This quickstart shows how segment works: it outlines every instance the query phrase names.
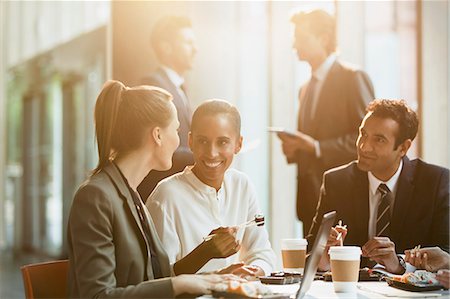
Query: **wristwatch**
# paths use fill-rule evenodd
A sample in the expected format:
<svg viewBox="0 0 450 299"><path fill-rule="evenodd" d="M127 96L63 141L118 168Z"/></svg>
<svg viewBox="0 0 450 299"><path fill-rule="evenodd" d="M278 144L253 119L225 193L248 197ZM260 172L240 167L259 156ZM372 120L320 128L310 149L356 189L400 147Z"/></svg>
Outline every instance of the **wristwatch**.
<svg viewBox="0 0 450 299"><path fill-rule="evenodd" d="M403 272L405 272L407 267L406 264L406 263L402 256L401 255L397 255L397 257L399 261L400 266L403 268Z"/></svg>

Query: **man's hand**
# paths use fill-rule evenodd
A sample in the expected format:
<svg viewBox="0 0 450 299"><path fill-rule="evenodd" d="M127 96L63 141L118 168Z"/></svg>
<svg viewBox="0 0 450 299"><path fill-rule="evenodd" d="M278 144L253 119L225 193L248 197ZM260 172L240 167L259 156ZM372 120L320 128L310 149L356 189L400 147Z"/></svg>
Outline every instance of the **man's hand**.
<svg viewBox="0 0 450 299"><path fill-rule="evenodd" d="M385 266L386 270L392 273L397 274L403 274L405 269L401 266L396 253L395 248L395 244L387 237L374 237L365 244L362 248L362 256L367 257L379 264Z"/></svg>
<svg viewBox="0 0 450 299"><path fill-rule="evenodd" d="M438 280L440 284L444 286L444 288L449 289L450 285L450 270L439 270L436 275L436 279Z"/></svg>
<svg viewBox="0 0 450 299"><path fill-rule="evenodd" d="M295 135L288 134L281 132L276 135L281 139L282 143L282 149L288 161L292 161L295 159L295 155L298 150L310 153L315 153L314 138L301 132L297 131Z"/></svg>
<svg viewBox="0 0 450 299"><path fill-rule="evenodd" d="M216 273L221 274L233 274L240 277L244 278L248 280L256 280L258 276L263 276L264 272L261 268L257 266L245 265L245 263L241 262L239 263L232 264L229 266L221 269Z"/></svg>
<svg viewBox="0 0 450 299"><path fill-rule="evenodd" d="M347 234L347 229L346 225L344 226L340 225L336 225L336 226L332 228L328 237L327 244L327 249L332 246L339 246L343 245L344 240ZM340 236L338 240L338 238L339 234Z"/></svg>
<svg viewBox="0 0 450 299"><path fill-rule="evenodd" d="M321 258L320 262L319 263L319 270L324 271L328 271L330 268L330 261L328 251L331 246L341 246L347 234L347 227L346 225L342 226L341 224L338 224L330 230L330 233L328 237L327 242L324 253ZM339 235L340 234L339 240L337 239Z"/></svg>
<svg viewBox="0 0 450 299"><path fill-rule="evenodd" d="M415 250L405 250L405 261L409 263L419 269L424 269L431 272L434 272L440 269L450 269L450 255L446 252L442 250L438 247L431 247Z"/></svg>
<svg viewBox="0 0 450 299"><path fill-rule="evenodd" d="M221 227L211 231L209 235L213 235L210 239L204 242L203 246L205 246L206 250L209 254L211 258L225 258L230 256L238 252L241 247L239 243L236 238L237 227Z"/></svg>

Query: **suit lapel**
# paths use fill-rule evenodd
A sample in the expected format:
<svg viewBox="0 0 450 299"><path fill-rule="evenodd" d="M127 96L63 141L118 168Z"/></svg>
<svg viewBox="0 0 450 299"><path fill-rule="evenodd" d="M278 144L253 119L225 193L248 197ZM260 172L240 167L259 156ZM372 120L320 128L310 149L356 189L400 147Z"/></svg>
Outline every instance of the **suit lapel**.
<svg viewBox="0 0 450 299"><path fill-rule="evenodd" d="M149 212L146 206L144 205L145 216L146 216L151 232L151 236L152 240L151 241L157 254L158 259L161 270L164 276L170 276L170 265L168 257L158 236L157 235L157 231L155 227Z"/></svg>
<svg viewBox="0 0 450 299"><path fill-rule="evenodd" d="M318 96L315 110L315 114L312 117L312 121L309 132L305 132L312 136L316 136L316 132L319 125L321 124L320 119L324 119L320 114L330 109L334 103L329 101L336 98L336 95L330 94L328 93L337 89L334 87L335 83L336 74L339 70L339 64L336 60L331 67L328 73L325 78L322 86Z"/></svg>
<svg viewBox="0 0 450 299"><path fill-rule="evenodd" d="M173 95L179 96L179 94L177 88L170 79L167 74L162 68L158 68L157 72L159 77L161 77L160 80L161 82L165 82L167 86L164 88L168 91Z"/></svg>
<svg viewBox="0 0 450 299"><path fill-rule="evenodd" d="M356 214L355 218L360 220L358 227L360 232L357 234L361 239L361 244L363 244L367 241L368 237L368 233L369 207L369 185L368 181L367 172L364 172L358 169L356 164L354 164L354 180L355 184L354 199L354 210Z"/></svg>
<svg viewBox="0 0 450 299"><path fill-rule="evenodd" d="M307 90L307 85L305 84L300 88L298 96L299 104L298 116L297 123L297 129L302 132L304 131L302 116L303 114L304 116L304 108L305 92L306 88Z"/></svg>
<svg viewBox="0 0 450 299"><path fill-rule="evenodd" d="M403 225L406 216L410 206L412 202L411 198L414 193L413 177L414 175L414 168L409 159L405 156L403 159L403 168L399 177L398 182L398 189L397 189L393 212L391 219L391 235L390 237L394 240L398 240L400 236L397 233Z"/></svg>
<svg viewBox="0 0 450 299"><path fill-rule="evenodd" d="M180 112L179 110L178 112L180 118L180 115L185 118L188 123L190 124L191 120L191 116L192 114L190 110L190 106L184 101L178 90L178 89L170 79L165 71L161 68L158 69L158 74L161 78L162 81L167 83L167 90L173 95L173 99L175 103L176 101L176 106L182 108ZM185 94L187 101L187 95Z"/></svg>
<svg viewBox="0 0 450 299"><path fill-rule="evenodd" d="M115 166L111 163L105 167L104 170L108 175L117 189L120 196L125 202L131 213L135 222L138 227L141 234L142 239L145 241L147 254L147 274L153 273L150 262L151 258L150 248L148 243L137 211L129 190L124 181L121 175Z"/></svg>

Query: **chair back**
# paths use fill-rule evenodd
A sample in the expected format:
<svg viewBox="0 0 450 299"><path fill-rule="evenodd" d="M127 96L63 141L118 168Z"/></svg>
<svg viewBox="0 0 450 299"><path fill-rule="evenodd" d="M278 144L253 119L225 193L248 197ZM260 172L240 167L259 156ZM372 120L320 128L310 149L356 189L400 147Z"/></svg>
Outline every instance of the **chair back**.
<svg viewBox="0 0 450 299"><path fill-rule="evenodd" d="M69 264L68 260L59 260L57 261L53 261L26 265L21 267L26 297L27 299L44 298L67 298L67 284L68 268Z"/></svg>

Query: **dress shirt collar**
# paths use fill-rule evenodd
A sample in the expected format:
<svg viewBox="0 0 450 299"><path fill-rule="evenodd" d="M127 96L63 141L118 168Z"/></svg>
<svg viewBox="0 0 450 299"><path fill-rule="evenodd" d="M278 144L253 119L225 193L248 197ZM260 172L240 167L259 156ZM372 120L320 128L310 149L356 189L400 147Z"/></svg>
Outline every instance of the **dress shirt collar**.
<svg viewBox="0 0 450 299"><path fill-rule="evenodd" d="M208 193L218 193L218 195L222 194L222 193L224 189L224 183L223 181L221 187L217 192L215 188L208 185L204 183L196 176L192 170L192 168L195 166L191 165L186 167L184 171L185 172L187 177L190 182L195 188L201 192ZM226 175L227 177L227 172L225 172L224 177L224 182L225 180Z"/></svg>
<svg viewBox="0 0 450 299"><path fill-rule="evenodd" d="M395 194L396 192L399 177L403 167L403 160L400 160L400 163L398 168L396 172L389 180L385 182L378 179L369 171L368 174L369 185L370 191L372 195L376 194L378 188L380 184L386 184L390 191Z"/></svg>
<svg viewBox="0 0 450 299"><path fill-rule="evenodd" d="M161 67L165 72L167 75L169 79L177 88L181 88L181 86L184 82L185 81L183 77L180 76L177 72L170 68L164 65L161 65Z"/></svg>
<svg viewBox="0 0 450 299"><path fill-rule="evenodd" d="M323 63L313 72L312 76L318 80L319 81L323 81L326 77L332 66L336 60L337 58L336 54L332 53L334 54L329 55Z"/></svg>

